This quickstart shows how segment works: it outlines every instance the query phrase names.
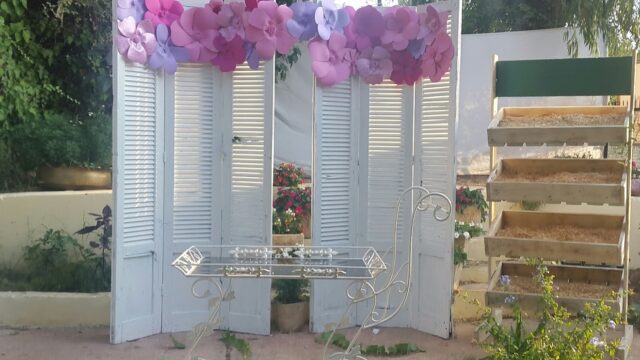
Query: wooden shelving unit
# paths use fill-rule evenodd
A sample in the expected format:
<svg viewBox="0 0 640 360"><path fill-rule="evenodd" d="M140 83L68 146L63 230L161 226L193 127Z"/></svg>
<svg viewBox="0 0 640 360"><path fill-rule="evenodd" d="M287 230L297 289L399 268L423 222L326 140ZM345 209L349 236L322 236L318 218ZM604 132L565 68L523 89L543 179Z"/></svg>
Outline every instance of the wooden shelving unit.
<svg viewBox="0 0 640 360"><path fill-rule="evenodd" d="M629 150L633 148L634 106L544 107L510 107L498 109L497 100L501 97L586 96L634 95L634 75L636 54L631 57L609 58L499 61L495 56L491 107L493 119L487 131L490 154L491 173L487 183L487 198L490 203L490 229L485 239L485 252L489 259L489 284L485 301L491 307L501 307L515 297L522 308L536 309L541 296L530 287L534 268L524 262L522 258L538 258L559 263L547 266L558 281L558 302L572 312L578 312L586 303L595 301L615 291L619 294L618 300L609 301L613 308L624 313L625 320L628 306L629 259L630 205L632 150L627 152L627 159L503 159L498 157L498 149L507 146L512 147L554 145L582 146L625 145ZM624 206L625 216L524 211L503 211L497 215L495 204L500 201L514 202L527 201L554 203ZM518 286L499 286L505 278L519 281ZM501 258L494 270L494 258ZM625 327L626 337L631 337L632 333ZM624 356L628 357L629 349L623 349Z"/></svg>

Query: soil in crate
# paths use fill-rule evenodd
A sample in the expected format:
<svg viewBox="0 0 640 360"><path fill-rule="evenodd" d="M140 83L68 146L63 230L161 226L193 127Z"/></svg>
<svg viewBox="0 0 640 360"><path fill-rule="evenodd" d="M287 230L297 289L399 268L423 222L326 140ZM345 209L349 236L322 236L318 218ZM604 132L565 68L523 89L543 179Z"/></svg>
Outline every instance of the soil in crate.
<svg viewBox="0 0 640 360"><path fill-rule="evenodd" d="M550 226L539 227L507 226L501 229L496 232L496 237L531 239L566 241L575 241L592 243L615 244L619 242L620 233L620 229L600 228L587 228L570 225L548 225Z"/></svg>
<svg viewBox="0 0 640 360"><path fill-rule="evenodd" d="M601 172L571 172L567 171L544 174L532 172L518 172L504 171L496 178L495 182L527 182L550 183L601 184L617 184L621 182L620 174L611 172L599 173Z"/></svg>
<svg viewBox="0 0 640 360"><path fill-rule="evenodd" d="M600 114L596 115L582 114L549 114L541 116L506 116L499 122L498 127L516 127L514 128L545 127L574 126L593 126L616 125L624 125L625 114Z"/></svg>
<svg viewBox="0 0 640 360"><path fill-rule="evenodd" d="M620 290L613 284L573 282L565 280L556 280L554 283L554 294L561 297L585 298L594 299L599 299L605 297L614 292ZM510 278L510 285L506 288L499 289L517 293L531 293L535 294L543 292L539 284L535 279L529 277L512 275Z"/></svg>

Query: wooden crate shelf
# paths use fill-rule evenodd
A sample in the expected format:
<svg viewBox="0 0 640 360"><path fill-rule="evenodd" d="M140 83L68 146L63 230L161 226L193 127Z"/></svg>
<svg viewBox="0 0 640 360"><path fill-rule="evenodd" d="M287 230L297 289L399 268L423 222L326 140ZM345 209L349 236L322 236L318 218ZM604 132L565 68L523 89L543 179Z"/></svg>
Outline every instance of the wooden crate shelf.
<svg viewBox="0 0 640 360"><path fill-rule="evenodd" d="M569 106L565 107L506 107L499 110L487 130L489 146L513 146L568 145L582 146L586 144L595 145L600 145L608 143L619 144L628 142L628 130L629 118L626 106ZM584 116L580 126L562 119ZM551 123L547 120L551 118L558 119Z"/></svg>
<svg viewBox="0 0 640 360"><path fill-rule="evenodd" d="M614 268L579 266L555 265L548 265L549 274L554 275L554 287L558 286L556 301L570 312L575 313L581 311L586 303L595 302L610 295L610 291L617 291L618 297L614 300L609 298L605 302L619 313L622 309L622 297L624 286L622 269ZM530 282L536 270L534 266L526 264L513 262L501 262L491 278L486 295L486 302L488 306L494 307L509 306L508 298L516 300L523 310L535 312L539 308L541 300L541 291L517 291L513 285L504 288L500 283L500 276L508 275L512 284L519 279L525 279ZM589 289L589 286L597 286L597 290L589 290L598 294L580 295L563 295L563 283L579 284L584 289Z"/></svg>
<svg viewBox="0 0 640 360"><path fill-rule="evenodd" d="M625 205L626 176L624 162L617 160L585 159L502 159L491 173L487 185L487 197L489 201L536 201L550 203L580 204L584 203L598 205L606 204L613 205ZM587 180L591 174L595 177L607 177L614 180L610 181L596 180Z"/></svg>
<svg viewBox="0 0 640 360"><path fill-rule="evenodd" d="M623 265L623 250L625 238L623 216L516 211L503 211L495 220L485 238L485 255L490 256L527 257L542 258L546 260L561 260L594 264ZM575 229L576 238L566 236L564 240L559 238L554 231L567 233ZM579 232L585 231L582 235L591 237L591 239L579 239ZM543 238L541 230L547 232ZM606 239L601 236L606 235Z"/></svg>

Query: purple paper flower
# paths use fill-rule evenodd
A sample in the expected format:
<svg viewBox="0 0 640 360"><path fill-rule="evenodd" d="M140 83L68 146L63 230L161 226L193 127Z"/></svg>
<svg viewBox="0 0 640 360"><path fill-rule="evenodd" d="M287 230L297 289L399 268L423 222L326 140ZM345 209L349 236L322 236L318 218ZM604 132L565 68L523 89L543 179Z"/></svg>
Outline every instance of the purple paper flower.
<svg viewBox="0 0 640 360"><path fill-rule="evenodd" d="M127 59L137 63L145 64L149 56L155 51L157 43L154 34L154 28L152 23L146 20L141 21L137 26L134 18L130 16L121 21L118 21L118 34L116 40L116 46L119 52Z"/></svg>
<svg viewBox="0 0 640 360"><path fill-rule="evenodd" d="M386 10L384 14L385 27L385 31L381 38L382 45L390 46L393 50L400 51L406 49L409 43L409 41L415 39L418 34L419 27L418 24L418 16L414 9L399 6L395 6Z"/></svg>
<svg viewBox="0 0 640 360"><path fill-rule="evenodd" d="M190 55L187 49L181 47L177 47L170 41L169 32L169 28L164 24L162 23L157 26L156 31L157 46L155 52L149 57L149 67L152 69L156 69L163 68L166 73L171 74L175 73L177 69L177 62L182 62L190 60Z"/></svg>
<svg viewBox="0 0 640 360"><path fill-rule="evenodd" d="M243 40L245 39L245 34L243 22L243 15L245 7L244 3L236 2L223 4L218 12L217 21L220 28L218 29L219 33L223 36L226 41L232 41L236 36Z"/></svg>
<svg viewBox="0 0 640 360"><path fill-rule="evenodd" d="M454 54L454 48L451 38L445 33L440 32L437 36L432 45L428 47L423 57L423 61L421 66L424 77L428 77L433 82L438 82L447 71L449 71Z"/></svg>
<svg viewBox="0 0 640 360"><path fill-rule="evenodd" d="M361 78L368 84L377 84L382 83L385 78L388 78L393 70L393 65L390 58L390 54L387 50L380 46L376 46L375 48L368 48L361 52L360 56L356 61L357 70Z"/></svg>
<svg viewBox="0 0 640 360"><path fill-rule="evenodd" d="M511 280L509 275L500 275L499 281L502 286L508 286L511 284Z"/></svg>
<svg viewBox="0 0 640 360"><path fill-rule="evenodd" d="M256 44L246 41L245 40L244 47L246 54L246 61L250 68L255 70L259 68L259 57L256 52L255 45Z"/></svg>
<svg viewBox="0 0 640 360"><path fill-rule="evenodd" d="M337 32L342 33L344 28L349 22L349 15L345 9L338 10L333 0L323 0L322 5L317 8L315 12L315 19L318 29L318 33L321 38L328 41L332 32Z"/></svg>
<svg viewBox="0 0 640 360"><path fill-rule="evenodd" d="M406 50L416 59L417 59L421 58L424 53L426 49L426 41L423 39L415 39L410 41Z"/></svg>
<svg viewBox="0 0 640 360"><path fill-rule="evenodd" d="M219 35L213 42L218 50L218 55L210 62L219 68L223 72L230 72L235 70L237 65L241 64L245 61L246 53L244 46L244 41L238 36L234 37L231 41L227 41L223 36Z"/></svg>
<svg viewBox="0 0 640 360"><path fill-rule="evenodd" d="M179 19L184 10L183 6L179 1L173 0L145 0L145 4L148 9L144 16L145 19L151 21L156 26L161 23L170 26L175 21Z"/></svg>
<svg viewBox="0 0 640 360"><path fill-rule="evenodd" d="M144 0L117 0L116 15L118 20L123 20L129 16L133 17L136 24L141 21L146 11L145 2Z"/></svg>
<svg viewBox="0 0 640 360"><path fill-rule="evenodd" d="M356 50L347 47L347 39L343 34L334 32L328 41L317 38L309 43L309 52L312 59L312 69L319 83L324 86L331 86L348 79L352 71L352 65L356 56Z"/></svg>
<svg viewBox="0 0 640 360"><path fill-rule="evenodd" d="M509 305L513 304L517 301L517 297L512 295L510 295L506 297L504 301L506 305L507 304Z"/></svg>
<svg viewBox="0 0 640 360"><path fill-rule="evenodd" d="M358 9L355 13L353 19L353 27L352 29L358 51L362 51L373 46L379 45L381 36L382 36L385 30L385 26L383 16L377 9L369 5Z"/></svg>
<svg viewBox="0 0 640 360"><path fill-rule="evenodd" d="M417 35L417 39L425 40L425 45L431 45L435 40L437 35L440 33L446 32L447 19L449 14L447 11L439 12L432 6L430 4L427 8L426 12L418 15L419 19L419 30Z"/></svg>
<svg viewBox="0 0 640 360"><path fill-rule="evenodd" d="M287 29L291 35L298 40L303 41L307 41L314 37L317 33L318 29L315 19L315 15L318 5L310 1L305 1L301 2L295 2L290 7L293 13L293 17L287 21Z"/></svg>
<svg viewBox="0 0 640 360"><path fill-rule="evenodd" d="M217 54L217 50L214 44L214 39L218 36L217 26L217 14L208 8L198 8L194 7L187 10L181 15L180 19L171 24L171 39L174 44L178 46L184 47L188 50L193 61L202 62L207 62L212 60Z"/></svg>

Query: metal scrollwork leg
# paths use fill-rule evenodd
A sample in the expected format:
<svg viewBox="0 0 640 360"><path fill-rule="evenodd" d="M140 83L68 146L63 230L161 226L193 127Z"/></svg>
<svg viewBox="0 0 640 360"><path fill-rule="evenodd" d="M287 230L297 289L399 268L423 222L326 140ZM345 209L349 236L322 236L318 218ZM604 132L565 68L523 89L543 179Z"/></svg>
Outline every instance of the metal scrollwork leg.
<svg viewBox="0 0 640 360"><path fill-rule="evenodd" d="M227 301L233 299L233 291L231 287L231 280L229 280L227 287L224 288L220 280L208 278L201 278L194 281L192 285L192 295L199 299L208 299L209 316L206 322L200 323L194 326L193 331L194 338L185 358L185 360L191 360L193 351L199 343L201 339L212 334L216 327L221 324L220 313L220 308L223 301ZM206 289L202 292L198 291L199 284L204 284ZM211 291L210 287L213 287L217 293Z"/></svg>
<svg viewBox="0 0 640 360"><path fill-rule="evenodd" d="M434 219L438 221L445 221L450 217L453 210L451 201L446 195L439 193L433 193L422 187L415 186L407 189L401 194L397 203L393 242L393 246L383 255L383 259L392 258L387 264L386 280L378 287L376 283L380 276L370 280L353 282L347 289L347 296L350 302L341 319L334 327L324 347L323 358L326 358L326 350L339 326L344 323L355 305L367 301L371 301L369 312L356 332L345 350L331 355L329 360L366 360L356 343L362 330L383 324L395 316L406 303L410 293L413 268L413 249L415 220L418 213L432 210ZM397 261L398 239L398 226L402 205L407 194L415 195L411 216L409 241L407 250L408 260L399 266ZM390 304L393 295L399 296L399 304L390 312ZM384 308L378 312L377 307L380 300L386 300Z"/></svg>

